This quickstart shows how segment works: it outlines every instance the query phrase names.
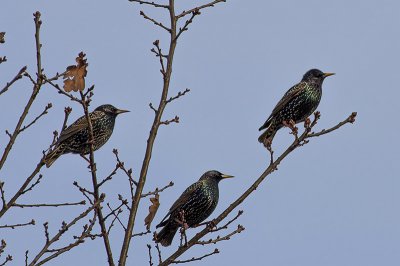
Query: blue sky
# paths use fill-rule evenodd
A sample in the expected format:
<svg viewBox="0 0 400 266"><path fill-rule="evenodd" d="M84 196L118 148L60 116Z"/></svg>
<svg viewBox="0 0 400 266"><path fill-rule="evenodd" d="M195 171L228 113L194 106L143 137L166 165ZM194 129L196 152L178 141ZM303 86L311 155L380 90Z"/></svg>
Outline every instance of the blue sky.
<svg viewBox="0 0 400 266"><path fill-rule="evenodd" d="M323 114L316 128L327 128L344 119L353 111L359 112L356 123L319 138L291 154L280 166L239 208L245 211L238 221L247 229L229 241L210 247L197 247L184 255L182 259L207 253L218 247L221 253L191 265L327 265L398 265L400 260L399 168L397 115L399 111L398 73L400 38L400 4L396 1L253 1L228 1L202 13L179 41L175 56L170 95L189 87L191 92L168 107L164 115L165 119L180 115L180 123L160 128L156 143L145 192L174 180L175 186L161 194L161 206L154 222L159 221L179 194L207 170L215 169L237 176L220 184L220 201L214 215L219 214L251 184L267 166L269 158L265 149L257 142L258 130L282 95L312 67L337 74L324 82L322 100L318 110ZM6 84L25 64L32 75L36 71L33 14L38 9L42 14L43 67L48 75L60 72L73 63L78 52L85 51L89 63L87 83L96 85L92 109L105 102L133 112L119 116L112 139L96 153L100 176L106 176L116 164L111 150L118 147L121 157L137 177L154 113L148 107L149 102L158 103L162 83L158 61L150 51L153 40L158 39L165 50L169 36L139 16L139 10L167 22L167 14L123 1L5 1L1 2L0 31L6 31L6 43L0 46L0 56L7 56L8 61L0 65L0 84ZM6 191L9 196L33 169L51 140L53 131L62 125L64 106L73 106L70 122L82 115L81 109L49 87L44 87L28 116L32 119L50 101L54 106L48 115L19 138L0 176L6 183ZM7 252L14 256L13 265L22 265L26 248L34 255L45 240L41 224L49 220L51 232L56 232L63 219L70 219L83 211L83 207L11 210L0 224L37 220L37 226L13 230L2 230L0 238L7 239ZM19 203L81 201L82 197L72 184L75 180L90 188L90 178L84 162L77 156L67 155L62 157L49 169L43 169L44 180L32 193L21 199ZM22 80L0 97L2 130L13 129L31 90L30 82ZM53 261L50 265L105 265L106 260L101 240L91 241ZM149 235L133 241L128 262L143 266L148 263L146 243L152 243ZM126 178L120 173L104 190L111 202L116 203L117 193L128 195ZM275 155L281 152L292 142L287 130L281 130L274 140ZM111 238L114 254L119 254L123 233L118 227ZM138 230L144 230L141 223L147 214L149 202L144 199L138 217ZM186 9L199 1L175 1L179 10ZM176 249L178 240L162 251L165 257ZM7 134L0 134L0 144L3 148L8 140ZM197 231L190 230L189 237Z"/></svg>

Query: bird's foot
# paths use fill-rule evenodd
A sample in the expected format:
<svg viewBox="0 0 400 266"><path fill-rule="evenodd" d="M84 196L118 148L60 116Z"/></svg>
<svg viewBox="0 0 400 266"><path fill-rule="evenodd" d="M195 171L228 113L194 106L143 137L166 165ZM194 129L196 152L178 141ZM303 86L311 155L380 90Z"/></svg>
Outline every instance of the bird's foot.
<svg viewBox="0 0 400 266"><path fill-rule="evenodd" d="M269 149L267 150L272 150L272 139L270 138L265 138L263 142L262 142L265 148Z"/></svg>
<svg viewBox="0 0 400 266"><path fill-rule="evenodd" d="M214 220L211 220L211 221L207 223L207 227L209 231L214 230L212 229L216 228L216 224Z"/></svg>
<svg viewBox="0 0 400 266"><path fill-rule="evenodd" d="M189 227L189 226L185 221L183 224L182 222L181 228L181 232L186 231Z"/></svg>

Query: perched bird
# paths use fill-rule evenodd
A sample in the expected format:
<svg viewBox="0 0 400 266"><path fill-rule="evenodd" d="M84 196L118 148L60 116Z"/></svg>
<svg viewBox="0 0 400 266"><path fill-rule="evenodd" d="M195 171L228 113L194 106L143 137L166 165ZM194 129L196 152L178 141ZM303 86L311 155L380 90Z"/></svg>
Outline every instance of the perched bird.
<svg viewBox="0 0 400 266"><path fill-rule="evenodd" d="M46 156L44 160L46 164L47 168L51 166L57 158L66 153L85 154L91 153L90 152L88 125L86 117L82 116L67 128L61 132L60 136L55 145L54 149L48 154ZM130 111L124 110L120 110L109 104L105 104L98 107L92 112L89 114L92 124L94 141L93 146L94 150L97 150L105 144L112 135L117 115Z"/></svg>
<svg viewBox="0 0 400 266"><path fill-rule="evenodd" d="M333 73L324 73L317 69L311 69L305 73L300 83L295 85L289 89L275 107L266 121L259 129L259 131L266 129L264 133L259 136L258 141L266 145L270 145L277 131L283 127L283 122L292 120L296 123L302 122L314 112L318 106L320 102L322 94L322 84L325 78L335 74Z"/></svg>
<svg viewBox="0 0 400 266"><path fill-rule="evenodd" d="M183 226L188 227L192 227L199 224L209 217L216 207L218 203L219 195L219 190L218 185L220 180L227 178L231 178L234 176L223 174L217 171L213 170L212 171L208 171L202 175L198 181L187 188L172 206L167 214L156 228L163 227L163 228L160 232L155 234L155 241L162 244L164 246L170 246L178 228Z"/></svg>

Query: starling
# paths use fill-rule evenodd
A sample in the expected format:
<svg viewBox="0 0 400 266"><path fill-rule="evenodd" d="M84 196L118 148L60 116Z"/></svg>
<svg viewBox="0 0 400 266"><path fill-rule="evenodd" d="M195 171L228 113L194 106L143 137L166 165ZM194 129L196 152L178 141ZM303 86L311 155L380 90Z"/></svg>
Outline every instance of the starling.
<svg viewBox="0 0 400 266"><path fill-rule="evenodd" d="M70 153L86 155L90 152L88 125L86 117L82 116L72 124L64 130L62 131L58 140L55 145L55 148L45 157L45 161L47 168L51 166L57 158L63 154ZM118 109L111 105L107 104L98 107L92 112L89 115L91 119L92 123L94 141L93 146L94 150L97 150L105 144L112 135L117 115L130 111Z"/></svg>
<svg viewBox="0 0 400 266"><path fill-rule="evenodd" d="M295 85L289 89L275 107L266 121L259 129L259 131L266 129L266 130L258 139L259 142L269 146L277 131L283 127L283 122L292 120L296 123L302 122L314 112L318 106L320 102L322 94L322 84L325 78L335 74L333 73L324 73L317 69L311 69L305 73L300 83Z"/></svg>
<svg viewBox="0 0 400 266"><path fill-rule="evenodd" d="M170 246L178 228L183 226L188 227L192 227L199 224L209 217L216 207L219 199L219 190L218 185L220 180L227 178L232 178L233 176L223 174L214 170L212 171L208 171L202 175L198 181L187 188L172 206L167 214L156 228L163 227L161 231L155 235L155 241L162 244L164 246Z"/></svg>

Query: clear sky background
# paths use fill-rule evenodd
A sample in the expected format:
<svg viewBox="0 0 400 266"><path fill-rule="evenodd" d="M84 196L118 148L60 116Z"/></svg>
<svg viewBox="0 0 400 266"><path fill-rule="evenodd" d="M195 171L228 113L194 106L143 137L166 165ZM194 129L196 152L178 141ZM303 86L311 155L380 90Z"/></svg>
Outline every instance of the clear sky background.
<svg viewBox="0 0 400 266"><path fill-rule="evenodd" d="M207 253L218 247L221 253L190 265L248 265L301 266L400 265L399 164L399 91L400 3L396 1L319 1L315 0L299 1L229 1L202 12L179 41L175 58L170 92L171 96L186 88L192 89L188 95L168 106L164 118L180 115L181 123L159 128L145 192L174 180L175 186L161 194L161 205L154 223L160 220L180 193L207 170L216 169L237 177L220 183L220 202L213 216L217 215L242 193L265 169L269 161L268 152L257 142L258 130L286 90L299 81L304 73L312 67L338 74L325 80L322 100L318 109L322 115L316 129L333 126L354 111L358 112L356 123L319 138L292 153L268 179L238 208L246 211L238 221L247 229L229 241L213 246L195 248L183 255L182 259ZM119 116L112 139L95 154L99 176L106 176L116 164L111 149L118 148L122 159L138 176L153 115L148 102L158 103L162 82L158 61L150 51L154 40L159 39L162 47L166 50L167 34L139 16L139 10L167 22L168 14L124 1L4 1L0 3L0 31L6 31L6 43L0 46L0 56L7 56L8 61L0 65L0 83L1 87L26 64L31 75L36 72L33 13L38 9L42 14L43 67L49 76L71 65L80 51L86 52L89 63L87 85L96 84L95 95L91 108L107 103L133 112ZM80 107L58 94L53 88L46 86L42 90L29 115L28 121L35 117L49 101L54 106L46 117L19 137L0 176L9 197L32 171L52 139L52 131L61 128L64 106L73 106L70 122L83 114ZM58 230L62 220L69 220L81 212L85 206L63 208L17 209L9 211L0 224L25 222L34 218L38 225L14 230L0 230L0 238L8 241L7 251L15 257L12 265L23 265L25 249L33 256L44 245L43 222L49 221L52 235ZM32 193L20 199L18 203L81 201L83 196L71 185L74 180L90 189L91 181L85 162L79 156L67 155L62 157L49 169L42 169L43 181ZM1 147L6 145L8 138L4 130L13 130L33 87L24 79L0 97ZM106 265L106 259L102 240L91 241L53 261L49 265ZM130 265L148 265L147 243L151 243L151 235L132 241L128 261ZM118 193L128 196L128 183L125 175L119 174L103 190L114 205ZM293 141L287 130L280 130L274 141L275 155L281 152ZM114 254L118 257L123 237L121 228L117 226L111 237ZM147 213L149 201L142 201L135 229L143 232L142 222ZM176 0L177 9L182 10L201 2ZM172 247L161 250L165 258L176 249L179 241L175 239ZM197 230L189 230L188 235L193 236Z"/></svg>

